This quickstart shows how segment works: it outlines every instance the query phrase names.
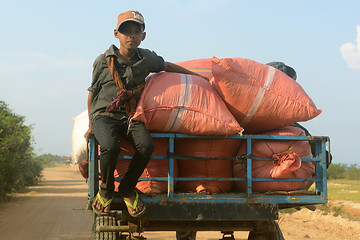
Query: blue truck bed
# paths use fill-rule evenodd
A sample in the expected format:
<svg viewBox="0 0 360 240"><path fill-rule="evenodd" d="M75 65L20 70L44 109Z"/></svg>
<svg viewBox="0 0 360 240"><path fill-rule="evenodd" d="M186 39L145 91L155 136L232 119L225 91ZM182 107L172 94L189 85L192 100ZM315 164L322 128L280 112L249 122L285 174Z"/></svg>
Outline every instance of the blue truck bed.
<svg viewBox="0 0 360 240"><path fill-rule="evenodd" d="M265 135L242 135L220 136L204 136L169 133L153 133L152 138L166 138L169 142L169 152L167 156L153 156L152 159L169 159L168 177L142 178L140 180L168 181L168 192L154 197L141 197L147 206L147 211L141 220L137 219L130 220L136 227L132 229L128 227L112 226L113 232L132 231L187 231L218 230L223 231L246 230L262 229L266 228L262 223L278 219L278 209L283 208L327 203L327 150L330 146L330 138L323 136L287 136ZM174 160L182 157L174 154L174 143L177 138L215 138L240 139L247 142L247 154L243 156L234 156L233 160L240 157L246 161L247 171L245 178L188 178L174 177ZM315 156L311 158L302 158L301 161L312 161L315 165L316 172L312 179L284 179L262 178L253 178L251 172L252 160L274 160L270 158L252 158L252 144L253 140L294 141L310 141L315 147ZM192 180L225 181L245 181L247 191L216 194L183 193L175 191L174 181L194 181ZM256 181L271 181L314 182L316 186L310 191L306 190L302 191L257 193L252 191L252 183ZM98 157L97 144L95 138L89 138L89 202L91 205L99 186ZM115 198L112 204L112 209L124 210L124 204L121 198ZM98 226L99 232L111 231L111 227ZM199 159L215 159L210 157L204 156ZM122 156L121 158L131 158L131 156Z"/></svg>

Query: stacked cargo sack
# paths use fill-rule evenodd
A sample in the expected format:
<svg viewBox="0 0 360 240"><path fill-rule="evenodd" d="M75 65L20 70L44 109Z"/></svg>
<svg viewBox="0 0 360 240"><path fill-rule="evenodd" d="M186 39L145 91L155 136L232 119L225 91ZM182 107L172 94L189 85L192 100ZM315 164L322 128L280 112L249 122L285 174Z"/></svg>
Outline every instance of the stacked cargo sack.
<svg viewBox="0 0 360 240"><path fill-rule="evenodd" d="M87 159L87 144L85 138L84 140L84 135L88 128L88 111L86 110L79 114L75 117L73 118L72 141L72 154L71 163L78 166L80 174L86 179L88 179L88 167L89 163Z"/></svg>
<svg viewBox="0 0 360 240"><path fill-rule="evenodd" d="M197 76L174 73L162 73L151 75L142 93L134 118L136 120L144 122L147 129L152 132L168 132L198 135L226 135L241 134L243 130L209 82L202 78ZM223 139L177 139L175 146L175 153L194 157L199 156L221 157L230 155L234 156L239 146L239 141L231 141ZM181 160L179 163L179 177L232 177L232 161L205 160L201 161ZM210 193L231 191L233 182L229 181L225 182L213 181L180 181L178 190L189 192L206 192ZM219 146L225 147L219 150Z"/></svg>
<svg viewBox="0 0 360 240"><path fill-rule="evenodd" d="M232 178L233 176L232 170L233 160L228 158L236 155L240 145L241 141L237 139L218 139L215 138L211 139L177 139L175 145L175 153L184 156L190 156L190 158L186 160L178 160L179 166L179 177L197 177L202 178L207 177L228 178ZM177 186L178 190L186 192L211 193L219 193L230 192L233 187L233 181L206 181L199 180L197 181L180 181ZM215 158L211 160L203 160L195 159L197 157L204 157L202 156L213 157Z"/></svg>
<svg viewBox="0 0 360 240"><path fill-rule="evenodd" d="M212 60L211 58L207 58L205 59L197 59L186 61L175 63L178 65L188 69L196 73L208 78L209 80L213 77L212 72Z"/></svg>
<svg viewBox="0 0 360 240"><path fill-rule="evenodd" d="M281 71L273 67L244 58L232 58L218 59L214 57L212 63L212 68L213 76L211 83L225 102L228 108L242 127L245 129L244 133L259 133L273 130L290 125L296 122L307 121L314 118L320 114L321 110L317 109L312 100L298 83Z"/></svg>
<svg viewBox="0 0 360 240"><path fill-rule="evenodd" d="M312 158L311 147L308 141L293 141L255 140L252 144L252 157L271 158L273 160L252 160L252 178L271 178L276 179L299 178L312 178L315 171L315 165L310 161L302 161L301 158ZM307 190L313 182L286 182L264 181L254 181L252 184L252 190L255 192L282 191ZM301 128L288 126L281 129L262 133L264 135L295 136L305 136L305 132ZM233 167L234 177L241 178L246 177L246 160L236 160ZM235 181L235 191L244 192L246 189L244 181ZM240 156L246 154L246 143L244 142L240 148L238 155Z"/></svg>
<svg viewBox="0 0 360 240"><path fill-rule="evenodd" d="M211 84L217 91L226 104L230 111L244 129L244 133L281 135L283 134L304 136L301 129L289 127L288 126L299 121L306 121L318 116L321 112L315 105L311 99L300 85L287 75L281 71L273 67L244 58L233 58L219 59L213 56L213 59L203 59L195 60L179 63L181 65L206 76L211 76L208 72L211 63L212 75ZM311 157L311 149L308 141L296 143L296 148L282 149L278 154L284 152L282 156L273 161L254 161L253 164L254 177L283 178L311 178L314 171L314 164L311 162L301 162L299 155L302 157ZM291 190L306 189L312 183L290 182L275 183L273 182L255 182L253 191L286 190ZM235 161L234 170L236 177L244 177L244 162ZM240 191L244 190L243 182L235 184L235 190ZM291 141L279 143L283 148L294 143ZM281 130L273 132L265 132L281 128ZM275 147L274 152L278 148L273 143L269 145ZM240 156L244 150L243 148L239 152ZM254 149L255 153L260 149Z"/></svg>
<svg viewBox="0 0 360 240"><path fill-rule="evenodd" d="M139 178L162 177L168 177L169 162L168 159L157 159L151 158L147 166L142 174ZM136 187L139 191L146 195L154 195L168 192L167 191L168 185L168 181L141 180L137 183ZM168 138L155 138L154 141L154 149L153 156L167 156L168 150ZM128 167L130 163L131 159L118 159L114 175L116 178L123 177L127 171ZM123 138L119 140L119 144L121 148L120 156L128 155L132 156L135 152L132 146L127 140ZM174 176L177 177L178 175L178 170L176 162L174 164ZM121 181L115 181L115 191L117 191Z"/></svg>
<svg viewBox="0 0 360 240"><path fill-rule="evenodd" d="M228 110L216 91L212 87L209 82L198 76L175 73L163 72L158 74L154 74L149 77L142 93L133 119L144 123L146 128L152 132L167 132L200 135L229 135L242 133L243 129L238 123L234 117Z"/></svg>

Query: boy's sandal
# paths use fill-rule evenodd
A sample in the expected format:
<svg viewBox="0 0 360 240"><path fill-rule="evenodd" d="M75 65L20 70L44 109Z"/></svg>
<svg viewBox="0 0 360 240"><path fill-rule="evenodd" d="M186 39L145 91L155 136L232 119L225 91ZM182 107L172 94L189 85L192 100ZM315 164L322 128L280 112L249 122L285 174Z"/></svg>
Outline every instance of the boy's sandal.
<svg viewBox="0 0 360 240"><path fill-rule="evenodd" d="M113 199L113 198L110 199L106 202L104 201L99 192L98 192L96 196L100 202L104 209L104 211L106 207L110 205ZM98 215L104 216L109 215L109 212L106 212L102 211L94 206L94 205L95 200L92 205L92 208L94 212Z"/></svg>
<svg viewBox="0 0 360 240"><path fill-rule="evenodd" d="M128 211L129 215L135 218L142 216L145 212L146 208L144 202L142 202L141 197L140 199L139 195L137 191L133 191L135 192L135 200L133 204L130 203L124 200L125 204L129 207L134 210L136 210L137 207L139 202L143 203L142 204L142 208L140 212L138 212L135 214L130 213L130 211Z"/></svg>

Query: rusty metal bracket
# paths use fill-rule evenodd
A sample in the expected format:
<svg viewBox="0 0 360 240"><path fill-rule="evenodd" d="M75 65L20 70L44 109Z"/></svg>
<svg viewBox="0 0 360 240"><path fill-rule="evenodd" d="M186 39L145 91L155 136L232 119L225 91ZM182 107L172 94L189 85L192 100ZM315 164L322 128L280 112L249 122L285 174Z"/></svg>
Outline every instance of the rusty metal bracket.
<svg viewBox="0 0 360 240"><path fill-rule="evenodd" d="M221 239L218 240L235 240L233 233L233 231L224 231L220 232L224 235L223 236Z"/></svg>

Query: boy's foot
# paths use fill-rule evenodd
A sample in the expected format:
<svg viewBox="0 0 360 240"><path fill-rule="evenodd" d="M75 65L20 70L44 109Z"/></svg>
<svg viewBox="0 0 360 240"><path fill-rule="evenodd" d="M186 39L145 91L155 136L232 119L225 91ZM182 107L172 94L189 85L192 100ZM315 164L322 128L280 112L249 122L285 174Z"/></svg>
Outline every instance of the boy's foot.
<svg viewBox="0 0 360 240"><path fill-rule="evenodd" d="M146 207L145 209L145 204L144 204L136 191L134 191L133 195L130 197L123 197L124 201L126 204L129 214L133 217L139 217L144 214Z"/></svg>
<svg viewBox="0 0 360 240"><path fill-rule="evenodd" d="M92 204L92 208L95 213L99 215L108 215L110 211L110 203L112 202L113 198L109 199L105 198L106 197L101 197L100 193L98 192Z"/></svg>

